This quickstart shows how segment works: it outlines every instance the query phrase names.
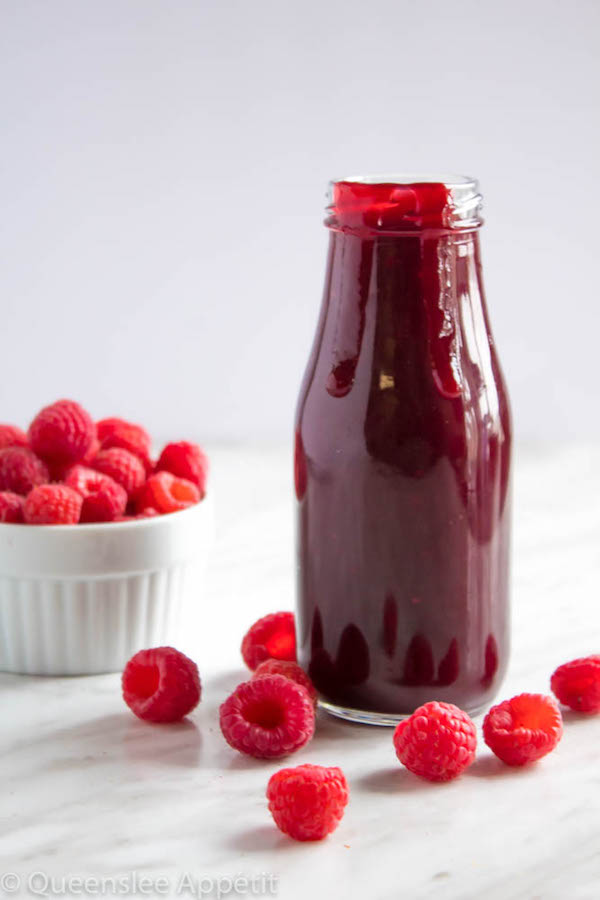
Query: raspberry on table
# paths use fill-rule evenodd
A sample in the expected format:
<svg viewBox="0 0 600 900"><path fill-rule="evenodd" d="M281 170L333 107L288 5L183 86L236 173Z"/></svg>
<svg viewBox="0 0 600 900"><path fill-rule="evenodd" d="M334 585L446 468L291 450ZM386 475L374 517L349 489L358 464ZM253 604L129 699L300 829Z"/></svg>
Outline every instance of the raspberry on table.
<svg viewBox="0 0 600 900"><path fill-rule="evenodd" d="M141 459L124 448L112 447L98 452L91 464L92 468L110 477L116 482L122 486L130 497L139 489L146 479L146 472Z"/></svg>
<svg viewBox="0 0 600 900"><path fill-rule="evenodd" d="M8 491L0 491L0 522L20 524L24 522L23 513L24 498L18 494Z"/></svg>
<svg viewBox="0 0 600 900"><path fill-rule="evenodd" d="M116 417L112 417L101 420L96 423L97 434L102 449L121 448L129 451L141 460L147 472L152 469L151 452L151 438L147 431L141 426Z"/></svg>
<svg viewBox="0 0 600 900"><path fill-rule="evenodd" d="M49 474L48 469L44 462L36 456L33 451L25 447L6 447L0 451L0 490L12 492L21 495L27 495L33 487L49 482Z"/></svg>
<svg viewBox="0 0 600 900"><path fill-rule="evenodd" d="M263 617L253 624L244 637L241 646L241 651L244 661L248 667L253 670L263 661L270 658L285 660L296 661L296 644L294 616L292 612L284 611L270 614Z"/></svg>
<svg viewBox="0 0 600 900"><path fill-rule="evenodd" d="M260 663L255 670L252 676L254 678L275 674L282 675L290 679L305 689L314 705L316 706L318 697L317 692L311 679L298 663L290 660L282 660L270 658Z"/></svg>
<svg viewBox="0 0 600 900"><path fill-rule="evenodd" d="M290 754L306 744L314 735L315 721L314 706L305 689L282 675L268 675L240 684L220 707L220 726L226 741L236 750L257 758L277 758Z"/></svg>
<svg viewBox="0 0 600 900"><path fill-rule="evenodd" d="M198 503L201 499L200 491L196 485L185 479L177 477L166 471L162 471L151 475L140 489L136 497L136 507L141 510L148 507L156 509L159 513L164 514L182 510Z"/></svg>
<svg viewBox="0 0 600 900"><path fill-rule="evenodd" d="M19 446L24 447L28 447L28 440L27 436L23 430L16 426L8 424L0 424L0 450L9 447Z"/></svg>
<svg viewBox="0 0 600 900"><path fill-rule="evenodd" d="M578 712L593 713L600 712L600 655L591 655L586 657L575 659L560 666L556 669L551 678L551 689L561 703Z"/></svg>
<svg viewBox="0 0 600 900"><path fill-rule="evenodd" d="M175 648L169 646L142 650L135 654L127 663L122 675L122 691L125 702L138 718L157 723L162 723L179 721L191 712L199 703L201 696L201 681L196 663Z"/></svg>
<svg viewBox="0 0 600 900"><path fill-rule="evenodd" d="M23 510L24 519L27 524L36 525L73 525L79 522L82 505L82 497L77 491L65 485L59 484L46 484L34 487L25 500Z"/></svg>
<svg viewBox="0 0 600 900"><path fill-rule="evenodd" d="M80 520L83 523L114 521L124 514L127 503L127 492L110 477L94 470L81 465L74 465L66 474L64 483L78 492L83 498Z"/></svg>
<svg viewBox="0 0 600 900"><path fill-rule="evenodd" d="M476 747L476 732L475 725L467 714L453 704L436 701L431 701L421 706L409 717L399 723L394 732L393 741L398 759L408 770L425 779L438 782L451 780L460 775L474 760Z"/></svg>
<svg viewBox="0 0 600 900"><path fill-rule="evenodd" d="M340 768L306 764L295 767L285 768L273 774L269 780L266 793L270 811L277 826L281 831L296 840L305 841L321 840L336 829L341 819L348 801L349 793L346 778Z"/></svg>
<svg viewBox="0 0 600 900"><path fill-rule="evenodd" d="M166 471L192 482L197 485L203 498L205 493L209 464L207 456L199 445L185 441L167 444L161 453L156 466L156 471Z"/></svg>
<svg viewBox="0 0 600 900"><path fill-rule="evenodd" d="M491 708L483 721L483 734L485 742L502 761L511 766L520 766L539 759L551 752L557 745L562 735L562 718L559 707L552 697L539 694L522 693Z"/></svg>
<svg viewBox="0 0 600 900"><path fill-rule="evenodd" d="M71 400L62 399L42 409L31 423L28 434L31 447L37 455L48 461L55 463L74 463L84 458L90 449L96 436L95 426L89 414L77 403Z"/></svg>

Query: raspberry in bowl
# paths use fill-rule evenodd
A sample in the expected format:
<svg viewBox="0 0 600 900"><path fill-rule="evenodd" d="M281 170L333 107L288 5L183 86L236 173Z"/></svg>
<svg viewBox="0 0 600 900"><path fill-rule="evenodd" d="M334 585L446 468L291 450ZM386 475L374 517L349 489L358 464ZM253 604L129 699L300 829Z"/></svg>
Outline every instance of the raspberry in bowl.
<svg viewBox="0 0 600 900"><path fill-rule="evenodd" d="M201 595L203 576L212 540L213 526L212 492L206 485L206 467L201 487L152 462L150 438L143 427L115 418L96 423L78 404L64 400L45 408L34 420L27 434L16 426L0 426L0 670L26 674L69 675L121 671L132 655L146 646L184 645Z"/></svg>

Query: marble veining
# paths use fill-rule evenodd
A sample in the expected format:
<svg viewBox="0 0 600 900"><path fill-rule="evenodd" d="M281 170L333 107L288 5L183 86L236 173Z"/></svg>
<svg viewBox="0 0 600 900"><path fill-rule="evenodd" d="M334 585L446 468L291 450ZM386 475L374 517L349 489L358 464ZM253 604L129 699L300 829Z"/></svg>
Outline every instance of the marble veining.
<svg viewBox="0 0 600 900"><path fill-rule="evenodd" d="M177 726L150 726L136 720L121 702L118 675L65 678L0 675L2 801L0 824L0 871L21 877L21 891L0 896L28 897L26 881L32 871L59 878L71 875L115 876L131 873L165 879L166 889L136 896L217 896L217 881L204 880L201 894L180 878L275 877L276 892L261 894L292 900L309 897L487 900L595 900L600 897L600 718L565 713L565 735L556 752L529 770L510 770L495 759L481 741L477 761L459 781L437 787L416 779L395 762L390 730L351 725L320 714L316 739L288 761L266 763L240 757L222 741L216 710L231 689L246 677L238 651L244 629L263 613L293 606L293 544L290 452L279 449L217 448L213 450L218 535L207 583L184 649L198 660L203 680L203 702L190 718ZM526 690L547 691L550 672L561 661L600 649L600 447L524 448L517 455L513 584L513 652L502 697ZM295 844L275 830L263 797L269 775L282 765L303 762L341 765L350 781L351 801L341 826L327 841L312 845ZM223 896L262 896L233 890Z"/></svg>

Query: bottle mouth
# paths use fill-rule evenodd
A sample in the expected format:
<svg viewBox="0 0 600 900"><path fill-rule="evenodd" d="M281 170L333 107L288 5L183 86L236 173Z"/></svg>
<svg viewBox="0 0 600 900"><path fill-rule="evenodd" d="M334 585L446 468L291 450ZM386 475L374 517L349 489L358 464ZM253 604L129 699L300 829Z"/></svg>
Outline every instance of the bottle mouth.
<svg viewBox="0 0 600 900"><path fill-rule="evenodd" d="M329 187L326 225L334 230L391 233L403 233L428 230L447 231L473 230L482 224L481 214L482 200L477 179L461 175L383 174L350 176L331 181Z"/></svg>

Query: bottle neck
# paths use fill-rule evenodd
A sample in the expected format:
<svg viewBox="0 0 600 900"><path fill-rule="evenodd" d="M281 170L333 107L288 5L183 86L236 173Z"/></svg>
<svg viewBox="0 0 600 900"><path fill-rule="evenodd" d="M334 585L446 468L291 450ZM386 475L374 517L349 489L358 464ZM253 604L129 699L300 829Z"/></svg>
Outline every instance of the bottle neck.
<svg viewBox="0 0 600 900"><path fill-rule="evenodd" d="M445 233L472 231L481 225L481 198L476 180L462 176L380 176L376 177L359 176L331 182L326 226L334 230L353 233L363 236L415 234L432 232Z"/></svg>

